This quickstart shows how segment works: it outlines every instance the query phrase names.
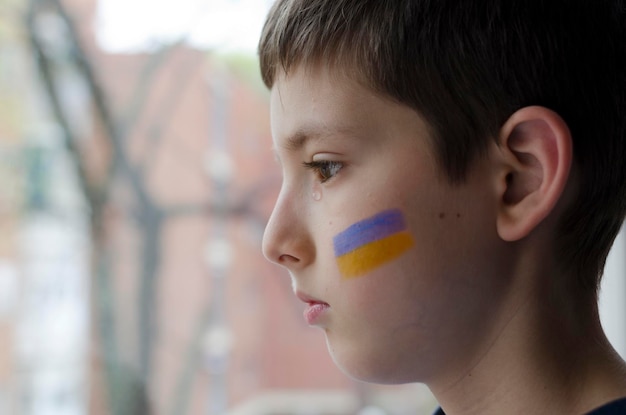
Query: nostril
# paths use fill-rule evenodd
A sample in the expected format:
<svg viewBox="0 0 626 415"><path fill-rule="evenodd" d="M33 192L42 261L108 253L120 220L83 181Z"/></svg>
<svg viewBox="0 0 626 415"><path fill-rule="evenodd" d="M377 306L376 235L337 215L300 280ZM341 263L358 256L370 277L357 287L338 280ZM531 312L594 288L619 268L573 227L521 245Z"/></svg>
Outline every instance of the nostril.
<svg viewBox="0 0 626 415"><path fill-rule="evenodd" d="M294 264L300 262L300 258L299 260L298 258L288 254L283 254L279 256L279 260L278 258L280 264Z"/></svg>

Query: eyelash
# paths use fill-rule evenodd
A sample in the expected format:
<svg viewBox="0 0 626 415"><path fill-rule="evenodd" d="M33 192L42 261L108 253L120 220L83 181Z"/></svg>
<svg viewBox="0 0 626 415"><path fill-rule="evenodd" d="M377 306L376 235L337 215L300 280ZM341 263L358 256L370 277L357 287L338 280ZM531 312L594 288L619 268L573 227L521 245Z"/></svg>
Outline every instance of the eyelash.
<svg viewBox="0 0 626 415"><path fill-rule="evenodd" d="M343 163L335 161L329 161L323 160L321 161L304 162L303 165L307 168L311 170L316 173L321 183L324 183L336 176L343 167Z"/></svg>

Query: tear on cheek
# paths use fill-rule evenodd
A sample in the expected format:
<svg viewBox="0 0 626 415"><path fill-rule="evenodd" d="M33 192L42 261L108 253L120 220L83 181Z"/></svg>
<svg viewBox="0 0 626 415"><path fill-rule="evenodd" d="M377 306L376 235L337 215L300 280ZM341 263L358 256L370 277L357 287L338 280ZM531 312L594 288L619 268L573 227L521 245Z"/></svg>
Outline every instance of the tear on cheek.
<svg viewBox="0 0 626 415"><path fill-rule="evenodd" d="M352 278L361 276L399 257L414 246L414 240L407 227L403 213L397 209L382 212L356 223L340 233L333 238L334 250L339 270L344 278Z"/></svg>

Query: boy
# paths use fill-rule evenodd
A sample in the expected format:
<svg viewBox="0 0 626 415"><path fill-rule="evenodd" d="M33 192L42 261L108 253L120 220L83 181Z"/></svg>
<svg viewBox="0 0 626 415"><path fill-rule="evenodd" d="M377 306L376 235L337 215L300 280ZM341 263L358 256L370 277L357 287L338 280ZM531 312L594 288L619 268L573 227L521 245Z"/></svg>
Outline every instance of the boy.
<svg viewBox="0 0 626 415"><path fill-rule="evenodd" d="M262 75L271 92L271 119L275 150L285 178L264 237L263 250L268 259L289 269L296 295L306 304L305 317L309 324L324 329L332 359L347 374L359 380L381 383L423 382L431 389L445 414L626 414L626 366L603 335L597 312L597 288L606 256L626 212L626 120L626 21L623 1L587 0L278 0L269 14L259 46Z"/></svg>

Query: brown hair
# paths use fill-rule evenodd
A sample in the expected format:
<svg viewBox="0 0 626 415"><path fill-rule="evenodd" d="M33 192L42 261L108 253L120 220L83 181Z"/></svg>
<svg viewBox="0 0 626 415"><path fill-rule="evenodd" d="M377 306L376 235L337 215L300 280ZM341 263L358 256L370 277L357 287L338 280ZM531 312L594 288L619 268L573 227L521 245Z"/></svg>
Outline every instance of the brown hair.
<svg viewBox="0 0 626 415"><path fill-rule="evenodd" d="M558 242L559 259L567 271L577 274L576 283L587 292L595 292L609 250L624 218L626 207L626 170L622 164L626 157L626 24L622 3L616 0L278 0L269 13L259 45L262 78L270 89L280 69L288 73L296 67L323 64L358 75L359 80L374 91L414 108L430 123L441 165L453 183L462 183L470 163L485 150L509 116L524 106L541 105L558 112L570 127L574 144L575 165L579 180L576 198L562 219Z"/></svg>

